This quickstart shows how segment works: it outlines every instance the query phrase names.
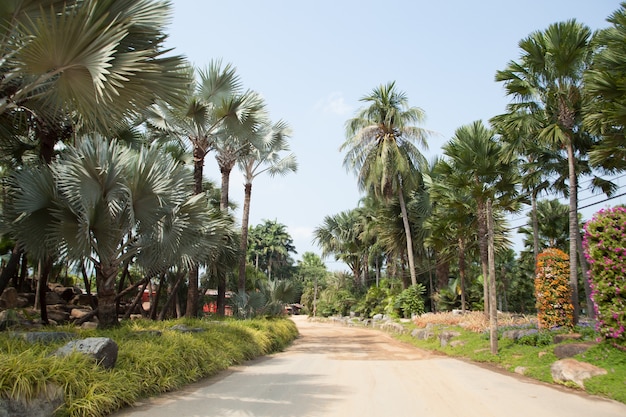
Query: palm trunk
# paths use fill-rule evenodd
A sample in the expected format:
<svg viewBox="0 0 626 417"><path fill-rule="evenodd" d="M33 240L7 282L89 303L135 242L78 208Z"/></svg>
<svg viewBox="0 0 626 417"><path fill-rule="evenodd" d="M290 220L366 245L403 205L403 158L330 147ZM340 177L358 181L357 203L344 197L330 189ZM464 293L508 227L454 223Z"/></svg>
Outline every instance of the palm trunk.
<svg viewBox="0 0 626 417"><path fill-rule="evenodd" d="M463 238L460 237L458 240L459 250L458 258L459 266L459 271L461 291L461 308L462 312L466 312L466 305L465 282L465 244Z"/></svg>
<svg viewBox="0 0 626 417"><path fill-rule="evenodd" d="M187 299L186 311L185 315L188 317L197 317L198 311L197 307L198 303L198 265L194 264L189 271L189 277ZM204 159L206 152L199 146L194 146L193 150L194 166L194 171L193 175L194 179L194 193L195 195L203 193L203 173Z"/></svg>
<svg viewBox="0 0 626 417"><path fill-rule="evenodd" d="M118 272L118 266L114 261L101 260L101 263L96 266L96 280L98 299L98 327L104 329L114 327L119 325L117 313L115 280Z"/></svg>
<svg viewBox="0 0 626 417"><path fill-rule="evenodd" d="M580 263L584 286L586 303L587 317L591 319L596 319L595 314L594 303L591 297L591 292L592 292L589 280L589 273L587 261L584 255L584 251L582 245L582 238L579 232L577 242L577 246L579 257L578 259Z"/></svg>
<svg viewBox="0 0 626 417"><path fill-rule="evenodd" d="M536 266L538 258L539 252L539 229L537 211L537 190L533 189L531 197L532 211L532 217L533 239L533 243L534 265Z"/></svg>
<svg viewBox="0 0 626 417"><path fill-rule="evenodd" d="M416 285L417 283L414 260L413 245L409 221L404 198L403 192L401 187L398 188L398 194L404 227L405 231L408 261L409 265L409 269L411 280L412 285Z"/></svg>
<svg viewBox="0 0 626 417"><path fill-rule="evenodd" d="M252 183L246 182L244 189L245 193L242 217L241 236L240 248L241 252L239 261L238 280L238 290L240 294L246 293L246 256L248 244L248 231Z"/></svg>
<svg viewBox="0 0 626 417"><path fill-rule="evenodd" d="M570 250L569 261L570 259L570 285L572 292L572 304L574 308L573 317L573 324L577 325L579 318L578 283L577 256L577 243L579 236L577 197L577 178L575 170L575 158L573 146L570 139L567 145L568 162L569 172L569 228Z"/></svg>
<svg viewBox="0 0 626 417"><path fill-rule="evenodd" d="M479 247L481 266L483 277L484 314L488 319L489 315L489 305L490 301L489 296L488 253L487 216L485 203L481 201L477 201L478 217L477 215L478 231Z"/></svg>
<svg viewBox="0 0 626 417"><path fill-rule="evenodd" d="M218 158L217 158L221 174L221 187L220 210L225 213L228 211L229 199L229 180L230 174L234 165L235 161L224 162ZM217 304L217 313L220 317L225 315L226 287L226 275L223 273L218 273L217 276L218 285Z"/></svg>

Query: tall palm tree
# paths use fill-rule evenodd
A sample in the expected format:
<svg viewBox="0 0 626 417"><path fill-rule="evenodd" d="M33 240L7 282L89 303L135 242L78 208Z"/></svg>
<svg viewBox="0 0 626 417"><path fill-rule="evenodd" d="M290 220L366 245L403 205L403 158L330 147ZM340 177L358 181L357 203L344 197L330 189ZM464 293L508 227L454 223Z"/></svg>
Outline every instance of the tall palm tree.
<svg viewBox="0 0 626 417"><path fill-rule="evenodd" d="M426 146L427 131L417 126L424 118L424 112L418 107L409 107L407 96L402 92L396 90L395 81L374 89L370 94L363 97L360 101L369 104L346 123L346 141L340 146L340 151L347 150L343 165L357 174L359 187L363 190L371 191L377 196L385 200L397 197L400 204L405 232L409 268L412 284L417 284L415 268L413 243L405 199L405 191L415 186L418 179L418 171L421 166L425 166L425 160L413 142Z"/></svg>
<svg viewBox="0 0 626 417"><path fill-rule="evenodd" d="M11 183L12 209L10 214L12 230L30 254L38 259L61 255L71 260L90 259L95 266L98 297L98 314L100 326L107 327L117 325L115 282L121 265L127 260L136 257L138 264L149 272L166 269L169 265L162 262L184 245L187 251L187 265L196 262L196 256L221 244L205 198L201 195L191 196L191 176L184 168L155 148L133 151L114 141L109 142L102 138L93 137L81 142L77 148L70 148L62 160L55 161L48 167L33 167L16 172Z"/></svg>
<svg viewBox="0 0 626 417"><path fill-rule="evenodd" d="M626 147L624 143L624 129L626 125L626 116L623 111L626 101L626 96L622 87L626 81L626 64L622 58L626 53L626 3L621 3L620 7L606 20L613 25L598 32L593 41L593 45L596 52L593 57L593 62L585 74L585 91L590 99L585 108L585 124L594 133L602 136L602 140L598 143L590 153L590 160L593 166L601 166L614 172L626 169Z"/></svg>
<svg viewBox="0 0 626 417"><path fill-rule="evenodd" d="M187 102L180 106L174 106L162 101L147 112L147 121L150 126L169 135L177 136L191 145L194 164L194 193L199 194L203 193L203 174L205 157L210 151L215 150L220 137L247 135L259 124L259 101L257 95L249 91L242 91L241 82L234 67L230 64L223 66L221 61L215 60L208 65L207 69L198 71L199 81L190 86ZM188 296L186 315L192 317L197 316L198 284L198 270L197 266L191 270L189 277ZM224 288L218 284L218 301L224 300ZM225 206L221 203L221 207L225 210Z"/></svg>
<svg viewBox="0 0 626 417"><path fill-rule="evenodd" d="M453 138L447 143L442 148L447 159L441 160L437 168L449 187L464 191L463 195L470 195L472 204L464 207L475 216L477 223L480 255L483 277L488 277L488 254L486 205L488 200L493 200L494 209L515 212L518 208L517 192L516 188L520 181L515 165L504 160L500 143L496 140L494 131L485 127L482 122L478 121L469 125L463 126L457 129ZM485 308L485 315L488 315L488 286L484 284Z"/></svg>
<svg viewBox="0 0 626 417"><path fill-rule="evenodd" d="M574 306L574 323L578 322L579 313L578 290L577 243L580 238L580 231L578 221L578 179L576 169L576 161L586 149L576 149L576 143L583 132L581 125L584 96L582 91L584 71L589 67L592 50L590 46L591 31L588 27L573 20L550 25L545 31L536 31L519 42L522 54L518 62L510 62L504 70L496 72L496 81L503 82L507 93L518 101L517 108L525 108L530 113L541 114L540 119L546 121L539 126L538 138L551 146L565 149L568 161L570 254L570 285L572 289L572 302Z"/></svg>
<svg viewBox="0 0 626 417"><path fill-rule="evenodd" d="M246 255L248 247L248 233L252 187L253 180L263 173L268 172L272 177L276 175L285 175L290 172L297 172L297 166L296 158L293 153L282 157L282 152L289 151L289 145L287 139L291 134L291 130L287 123L281 120L273 124L267 119L258 130L262 139L261 146L249 146L249 152L242 157L238 159L238 166L244 174L244 203L242 213L241 236L240 248L241 250L238 274L238 288L240 293L245 292L246 284Z"/></svg>

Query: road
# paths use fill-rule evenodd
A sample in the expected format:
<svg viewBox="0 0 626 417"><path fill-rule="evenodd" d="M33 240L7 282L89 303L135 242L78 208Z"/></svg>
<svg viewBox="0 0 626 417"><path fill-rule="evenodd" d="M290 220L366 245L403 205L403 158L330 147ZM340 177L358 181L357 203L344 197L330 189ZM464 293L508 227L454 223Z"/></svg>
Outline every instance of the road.
<svg viewBox="0 0 626 417"><path fill-rule="evenodd" d="M502 417L626 417L626 405L534 382L522 376L500 373L455 359L434 355L399 342L383 332L308 321L305 316L293 316L302 336L286 351L249 362L179 391L154 398L115 414L116 417L251 417L312 417L316 416L359 417Z"/></svg>

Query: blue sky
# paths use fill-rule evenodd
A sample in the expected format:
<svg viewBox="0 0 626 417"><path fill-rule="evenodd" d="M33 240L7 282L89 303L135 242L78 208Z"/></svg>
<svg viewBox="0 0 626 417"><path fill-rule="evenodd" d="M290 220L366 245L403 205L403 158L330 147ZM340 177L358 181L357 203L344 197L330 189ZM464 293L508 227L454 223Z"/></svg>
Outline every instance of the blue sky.
<svg viewBox="0 0 626 417"><path fill-rule="evenodd" d="M284 119L293 129L291 146L299 161L299 171L283 178L258 177L252 185L251 226L268 219L287 225L298 252L297 259L306 251L321 252L312 242L312 231L323 222L324 217L357 207L360 197L354 174L345 171L339 147L345 139L344 124L361 106L359 99L381 84L396 80L397 88L407 94L410 105L422 108L427 116L423 127L433 132L424 153L429 159L442 153L440 147L452 137L457 128L477 120L485 121L504 111L509 99L504 96L502 85L494 81L495 73L520 56L518 42L533 31L546 29L549 24L574 18L594 30L609 26L605 19L619 7L619 1L599 0L527 0L523 2L502 0L399 1L283 0L173 0L173 20L168 29L168 44L197 67L203 68L214 58L235 65L245 87L255 90L264 96L273 120ZM231 201L243 203L243 180L240 174L233 173L230 188ZM220 178L214 156L209 154L205 162L205 175L218 183ZM344 269L329 257L325 261L330 269ZM519 226L525 221L513 218L512 225Z"/></svg>

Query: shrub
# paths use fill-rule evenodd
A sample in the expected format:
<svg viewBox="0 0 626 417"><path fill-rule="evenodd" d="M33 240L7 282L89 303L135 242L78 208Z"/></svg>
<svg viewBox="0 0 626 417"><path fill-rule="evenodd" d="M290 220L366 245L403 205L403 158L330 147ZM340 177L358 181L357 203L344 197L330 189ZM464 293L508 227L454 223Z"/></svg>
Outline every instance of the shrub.
<svg viewBox="0 0 626 417"><path fill-rule="evenodd" d="M419 316L425 312L423 295L426 289L421 283L418 283L409 287L401 292L396 298L396 304L402 311L404 317L410 317L414 314Z"/></svg>
<svg viewBox="0 0 626 417"><path fill-rule="evenodd" d="M572 291L569 282L569 256L559 249L550 248L543 251L538 257L536 269L535 285L535 289L538 323L540 328L551 328L557 326L573 327L573 306L571 302Z"/></svg>
<svg viewBox="0 0 626 417"><path fill-rule="evenodd" d="M626 321L626 207L617 207L612 209L602 210L595 214L593 219L586 223L584 240L585 254L590 265L589 280L592 291L591 295L594 305L597 321L597 330L606 338L610 338L620 345L626 345L625 325Z"/></svg>

